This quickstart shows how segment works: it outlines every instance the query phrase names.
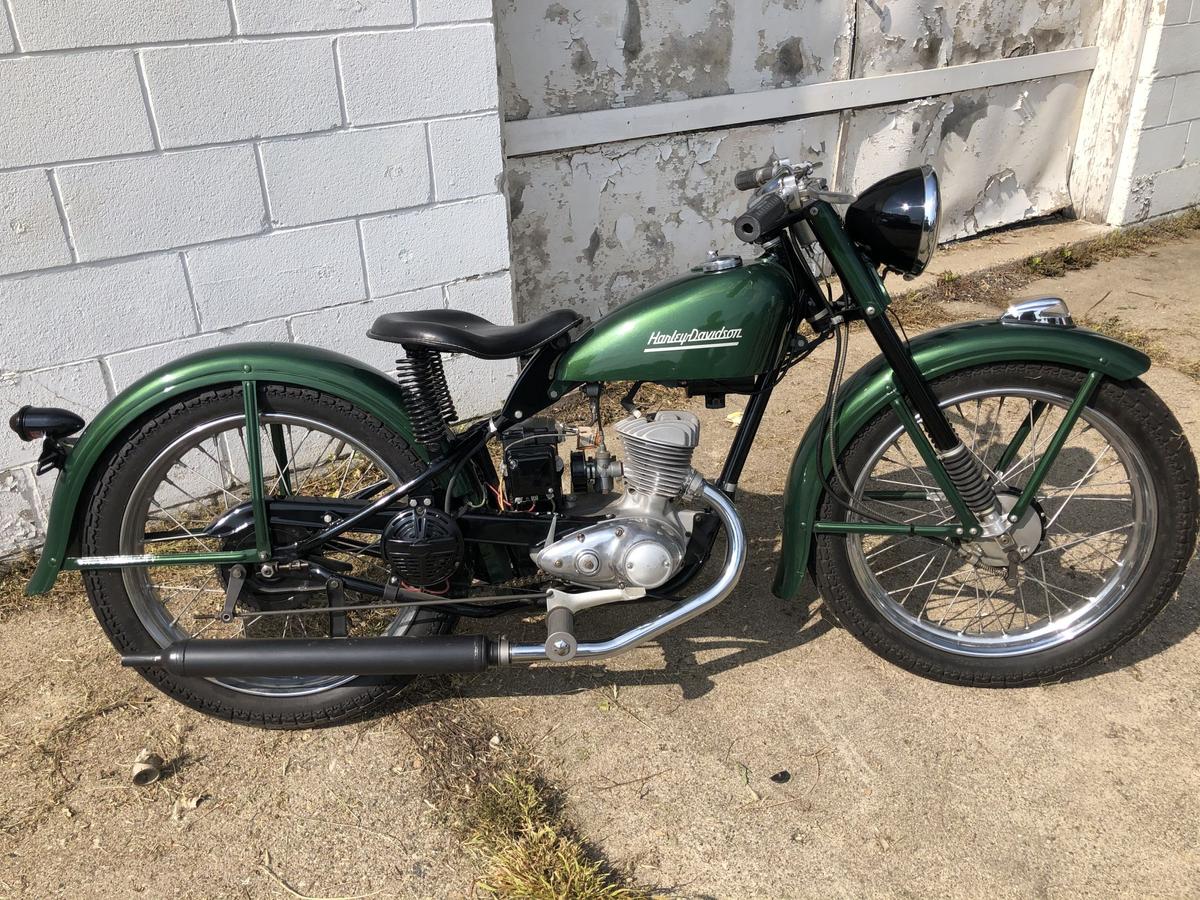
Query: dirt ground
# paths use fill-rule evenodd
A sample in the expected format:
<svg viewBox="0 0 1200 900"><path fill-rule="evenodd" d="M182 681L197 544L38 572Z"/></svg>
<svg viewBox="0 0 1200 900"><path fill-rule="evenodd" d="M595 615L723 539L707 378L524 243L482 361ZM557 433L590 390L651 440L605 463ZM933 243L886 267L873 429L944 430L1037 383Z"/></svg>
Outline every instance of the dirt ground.
<svg viewBox="0 0 1200 900"><path fill-rule="evenodd" d="M830 354L822 352L792 372L776 394L742 481L739 503L753 552L742 584L719 609L610 664L494 671L458 684L508 739L530 747L567 798L569 814L585 837L642 884L676 897L1200 895L1200 568L1192 564L1179 595L1148 631L1113 657L1068 683L1022 690L986 691L937 685L892 667L816 616L811 586L797 603L771 597L784 481L792 450L824 395ZM81 597L15 613L0 628L0 897L236 897L468 897L477 869L467 853L442 827L424 792L420 759L405 710L354 727L292 734L253 731L205 719L167 700L120 667ZM1173 364L1200 359L1200 332L1193 320L1200 237L1032 286L1028 294L1062 294L1076 313L1111 316L1148 334ZM1160 364L1147 375L1200 447L1200 392L1195 379ZM704 444L696 465L713 475L733 432L727 410L702 410ZM609 608L581 616L581 631L596 638L613 633L647 612ZM168 760L167 777L146 789L131 785L128 766L143 747ZM852 368L873 355L868 338L857 333L851 343ZM509 635L537 634L518 621L506 621Z"/></svg>

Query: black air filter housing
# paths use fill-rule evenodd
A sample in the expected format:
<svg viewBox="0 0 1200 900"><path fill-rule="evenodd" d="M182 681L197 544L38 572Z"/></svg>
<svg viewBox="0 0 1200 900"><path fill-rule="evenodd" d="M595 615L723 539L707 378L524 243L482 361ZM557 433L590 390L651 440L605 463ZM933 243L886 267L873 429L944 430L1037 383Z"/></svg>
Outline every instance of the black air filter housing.
<svg viewBox="0 0 1200 900"><path fill-rule="evenodd" d="M501 438L505 493L508 501L515 504L556 498L561 495L563 463L556 449L562 438L555 422L544 419L532 419L521 425L507 429Z"/></svg>

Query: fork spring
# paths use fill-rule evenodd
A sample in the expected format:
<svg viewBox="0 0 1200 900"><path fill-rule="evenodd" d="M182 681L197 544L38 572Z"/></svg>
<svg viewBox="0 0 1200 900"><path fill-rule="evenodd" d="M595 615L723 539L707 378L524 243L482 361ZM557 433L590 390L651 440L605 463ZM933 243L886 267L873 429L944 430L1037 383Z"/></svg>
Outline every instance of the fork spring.
<svg viewBox="0 0 1200 900"><path fill-rule="evenodd" d="M967 507L977 515L988 515L997 509L997 499L994 490L985 478L982 468L974 455L967 451L965 445L960 445L942 456L941 460L948 476L954 484Z"/></svg>

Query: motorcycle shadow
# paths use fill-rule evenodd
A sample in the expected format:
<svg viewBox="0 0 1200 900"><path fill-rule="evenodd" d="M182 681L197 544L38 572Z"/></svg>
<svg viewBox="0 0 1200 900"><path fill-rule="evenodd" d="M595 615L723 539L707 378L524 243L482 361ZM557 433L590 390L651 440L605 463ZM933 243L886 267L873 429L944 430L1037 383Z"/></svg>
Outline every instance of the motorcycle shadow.
<svg viewBox="0 0 1200 900"><path fill-rule="evenodd" d="M1175 595L1145 630L1102 661L1072 674L1066 681L1074 681L1129 668L1137 678L1137 665L1154 657L1188 638L1200 629L1200 555L1193 554Z"/></svg>
<svg viewBox="0 0 1200 900"><path fill-rule="evenodd" d="M740 492L737 503L746 529L749 553L744 574L731 596L711 611L680 626L655 642L661 652L651 665L630 666L630 655L596 663L526 666L492 670L455 687L447 684L425 699L437 699L456 689L477 696L532 696L574 693L614 686L678 685L682 700L698 699L713 690L722 674L802 646L828 633L834 626L819 613L820 600L811 578L807 578L798 599L782 601L770 593L781 546L782 496ZM1136 666L1181 642L1200 629L1200 563L1194 555L1175 596L1145 631L1113 654L1066 677L1064 682L1075 682ZM671 608L666 603L633 603L602 607L580 615L577 626L580 640L602 640L622 632ZM509 616L491 620L463 621L459 631L507 635L512 642L542 643L546 636L541 616ZM711 582L724 558L724 543L720 540L705 571L696 580L697 587ZM634 650L634 657L645 658L645 651ZM864 663L870 651L863 647Z"/></svg>
<svg viewBox="0 0 1200 900"><path fill-rule="evenodd" d="M737 504L747 533L748 557L741 581L723 603L662 636L656 643L662 654L653 665L629 668L629 655L601 662L497 669L471 680L465 692L478 696L517 695L553 695L591 690L601 686L678 685L683 700L697 699L713 690L721 674L798 647L827 633L833 627L816 612L817 596L812 584L806 585L798 599L783 601L770 592L779 555L783 497L739 492ZM672 603L622 603L598 608L579 615L576 626L580 641L610 638L671 608ZM542 617L512 616L460 622L459 631L507 635L511 642L543 643L546 635ZM714 579L725 555L724 540L719 540L708 564L693 584L699 589ZM645 651L635 650L631 654L645 656Z"/></svg>

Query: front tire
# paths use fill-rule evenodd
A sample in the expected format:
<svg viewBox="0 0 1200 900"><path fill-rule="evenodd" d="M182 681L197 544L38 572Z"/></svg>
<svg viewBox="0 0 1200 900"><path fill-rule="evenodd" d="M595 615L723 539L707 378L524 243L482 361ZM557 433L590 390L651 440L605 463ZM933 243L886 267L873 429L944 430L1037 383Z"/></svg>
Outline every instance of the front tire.
<svg viewBox="0 0 1200 900"><path fill-rule="evenodd" d="M980 545L939 543L925 538L822 535L815 539L815 568L819 590L836 619L878 655L915 673L941 681L978 686L1018 686L1056 680L1107 655L1144 629L1173 595L1195 548L1197 524L1197 468L1179 423L1155 393L1141 381L1104 381L1096 391L1045 480L1036 503L1037 519L1028 524L1016 586L1009 585ZM935 380L933 390L962 440L977 455L999 492L1017 492L1084 379L1084 372L1050 364L1016 363L978 366ZM919 525L948 521L946 503L890 408L878 414L852 438L840 459L860 510ZM822 520L863 521L827 490L819 509ZM1028 421L1031 426L1020 452L1004 466L998 465L1017 430Z"/></svg>
<svg viewBox="0 0 1200 900"><path fill-rule="evenodd" d="M111 451L91 489L81 528L81 556L102 556L225 549L200 532L219 513L248 499L243 437L246 432L241 387L230 386L200 392L177 400L137 424ZM313 614L245 617L226 627L213 619L223 603L227 573L217 566L84 571L84 581L94 612L116 649L123 654L145 654L187 637L321 637L331 633L333 620L319 611L322 596L297 581L294 595L279 592L280 585L260 584L246 595L261 610L313 604ZM341 399L315 391L280 385L260 385L258 399L264 482L269 493L342 497L382 476L395 485L419 473L422 464L400 437L376 418ZM370 715L412 680L410 676L380 677L222 679L186 678L150 667L139 672L165 694L205 714L258 727L288 729L340 724ZM411 609L351 614L350 634L416 636L444 633L453 626L453 618L436 611ZM381 581L377 556L344 552L341 558L364 576ZM180 540L151 545L147 539L157 532L185 534ZM347 592L347 604L367 602ZM272 535L275 540L295 540L299 535Z"/></svg>

